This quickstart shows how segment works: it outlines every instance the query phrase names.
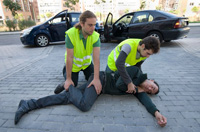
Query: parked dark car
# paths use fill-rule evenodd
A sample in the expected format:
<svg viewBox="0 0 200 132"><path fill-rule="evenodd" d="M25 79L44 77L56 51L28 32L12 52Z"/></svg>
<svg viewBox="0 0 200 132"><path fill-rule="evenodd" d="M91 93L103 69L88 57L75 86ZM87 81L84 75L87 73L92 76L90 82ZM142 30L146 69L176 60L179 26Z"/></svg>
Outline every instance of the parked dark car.
<svg viewBox="0 0 200 132"><path fill-rule="evenodd" d="M145 10L143 11L133 12L126 14L121 17L115 22L113 24L113 17L112 13L109 13L106 20L104 27L104 40L105 42L111 40L117 40L121 41L128 38L141 38L141 39L147 36L153 36L157 37L160 41L161 43L164 39L164 41L168 42L172 40L176 40L177 39L186 37L190 30L188 26L189 22L188 23L188 18L184 17L179 17L175 15L161 11L157 10Z"/></svg>
<svg viewBox="0 0 200 132"><path fill-rule="evenodd" d="M20 39L21 41L24 45L41 46L43 47L46 46L50 43L64 43L65 37L65 32L70 28L74 26L75 24L79 22L79 17L81 13L79 12L69 12L66 10L64 10L48 20L42 24L31 27L22 31L20 35ZM97 23L95 29L95 30L100 33L104 30L101 28L97 20Z"/></svg>
<svg viewBox="0 0 200 132"><path fill-rule="evenodd" d="M51 42L64 42L65 36L65 31L70 28L79 21L79 17L81 13L75 12L69 12L66 10L64 10L48 20L42 24L31 27L22 31L21 35L20 33L20 38L21 42L25 45L31 45L36 46L34 45L41 46L46 46Z"/></svg>

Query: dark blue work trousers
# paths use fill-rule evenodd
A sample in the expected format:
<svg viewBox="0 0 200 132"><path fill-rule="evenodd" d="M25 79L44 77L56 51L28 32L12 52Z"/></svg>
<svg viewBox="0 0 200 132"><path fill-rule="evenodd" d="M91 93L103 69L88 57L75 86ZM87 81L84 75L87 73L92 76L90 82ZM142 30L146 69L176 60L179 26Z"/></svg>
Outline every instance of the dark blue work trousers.
<svg viewBox="0 0 200 132"><path fill-rule="evenodd" d="M91 63L86 69L80 71L84 71L83 72L85 76L85 80L86 78L87 82L92 73L94 73L94 66L92 62ZM71 78L74 83L75 87L78 85L79 74L80 70L79 72L72 72L71 77ZM66 81L66 64L63 68L63 76L65 79Z"/></svg>
<svg viewBox="0 0 200 132"><path fill-rule="evenodd" d="M38 100L32 99L28 101L28 105L31 110L45 107L55 105L62 105L71 104L71 103L76 106L76 107L82 111L86 111L90 110L90 109L96 100L98 96L97 94L94 86L87 87L93 79L93 75L89 78L88 82L81 86L77 88L71 85L68 91L64 91L58 94L52 95L37 99ZM100 72L100 80L103 87L105 79L104 76L105 76L104 72Z"/></svg>

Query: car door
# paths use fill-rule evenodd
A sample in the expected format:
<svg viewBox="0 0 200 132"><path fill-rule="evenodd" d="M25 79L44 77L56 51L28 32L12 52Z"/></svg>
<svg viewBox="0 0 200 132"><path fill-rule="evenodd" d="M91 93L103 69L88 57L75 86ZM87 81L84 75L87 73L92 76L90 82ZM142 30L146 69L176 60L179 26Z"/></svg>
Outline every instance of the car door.
<svg viewBox="0 0 200 132"><path fill-rule="evenodd" d="M69 21L69 28L68 29L74 26L75 24L79 22L79 18L81 14L82 13L69 13L67 14Z"/></svg>
<svg viewBox="0 0 200 132"><path fill-rule="evenodd" d="M124 37L125 39L129 37L128 33L129 29L129 26L132 20L133 16L134 15L130 13L128 14L127 14L118 19L113 25L113 33L114 37Z"/></svg>
<svg viewBox="0 0 200 132"><path fill-rule="evenodd" d="M66 19L65 15L66 13L65 11L61 13L60 13L57 15L52 19L50 21L49 29L51 36L53 42L60 41L64 41L65 39L65 32L67 29Z"/></svg>
<svg viewBox="0 0 200 132"><path fill-rule="evenodd" d="M134 38L143 38L145 37L147 32L152 28L149 23L153 20L152 14L151 16L148 12L135 12L133 18L129 27L129 32L128 30L129 37Z"/></svg>
<svg viewBox="0 0 200 132"><path fill-rule="evenodd" d="M112 28L113 18L113 14L111 13L109 13L106 19L106 21L104 27L104 36L106 40L110 40L110 38L112 35Z"/></svg>

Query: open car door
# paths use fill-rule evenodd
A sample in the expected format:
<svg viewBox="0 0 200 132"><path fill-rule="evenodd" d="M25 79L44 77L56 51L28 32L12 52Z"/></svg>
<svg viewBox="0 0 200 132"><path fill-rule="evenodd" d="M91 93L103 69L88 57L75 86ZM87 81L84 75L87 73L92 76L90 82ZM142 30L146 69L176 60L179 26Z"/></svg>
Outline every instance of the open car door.
<svg viewBox="0 0 200 132"><path fill-rule="evenodd" d="M64 10L66 11L65 15L66 25L67 27L67 31L70 27L70 25L68 15L68 10Z"/></svg>
<svg viewBox="0 0 200 132"><path fill-rule="evenodd" d="M64 41L65 39L65 32L67 29L65 16L66 10L63 11L59 13L51 19L49 21L49 31L51 35L52 41L53 42L60 41Z"/></svg>
<svg viewBox="0 0 200 132"><path fill-rule="evenodd" d="M110 39L112 35L112 30L113 18L113 14L111 13L109 13L106 19L106 21L104 27L104 33L105 41L111 40Z"/></svg>

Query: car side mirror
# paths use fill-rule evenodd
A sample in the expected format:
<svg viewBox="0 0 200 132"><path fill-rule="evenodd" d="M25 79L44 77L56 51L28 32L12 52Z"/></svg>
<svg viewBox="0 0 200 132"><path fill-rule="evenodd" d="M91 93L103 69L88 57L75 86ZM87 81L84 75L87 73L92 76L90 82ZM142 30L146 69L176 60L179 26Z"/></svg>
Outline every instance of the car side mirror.
<svg viewBox="0 0 200 132"><path fill-rule="evenodd" d="M50 21L49 19L48 24L51 25L52 23L51 19Z"/></svg>

